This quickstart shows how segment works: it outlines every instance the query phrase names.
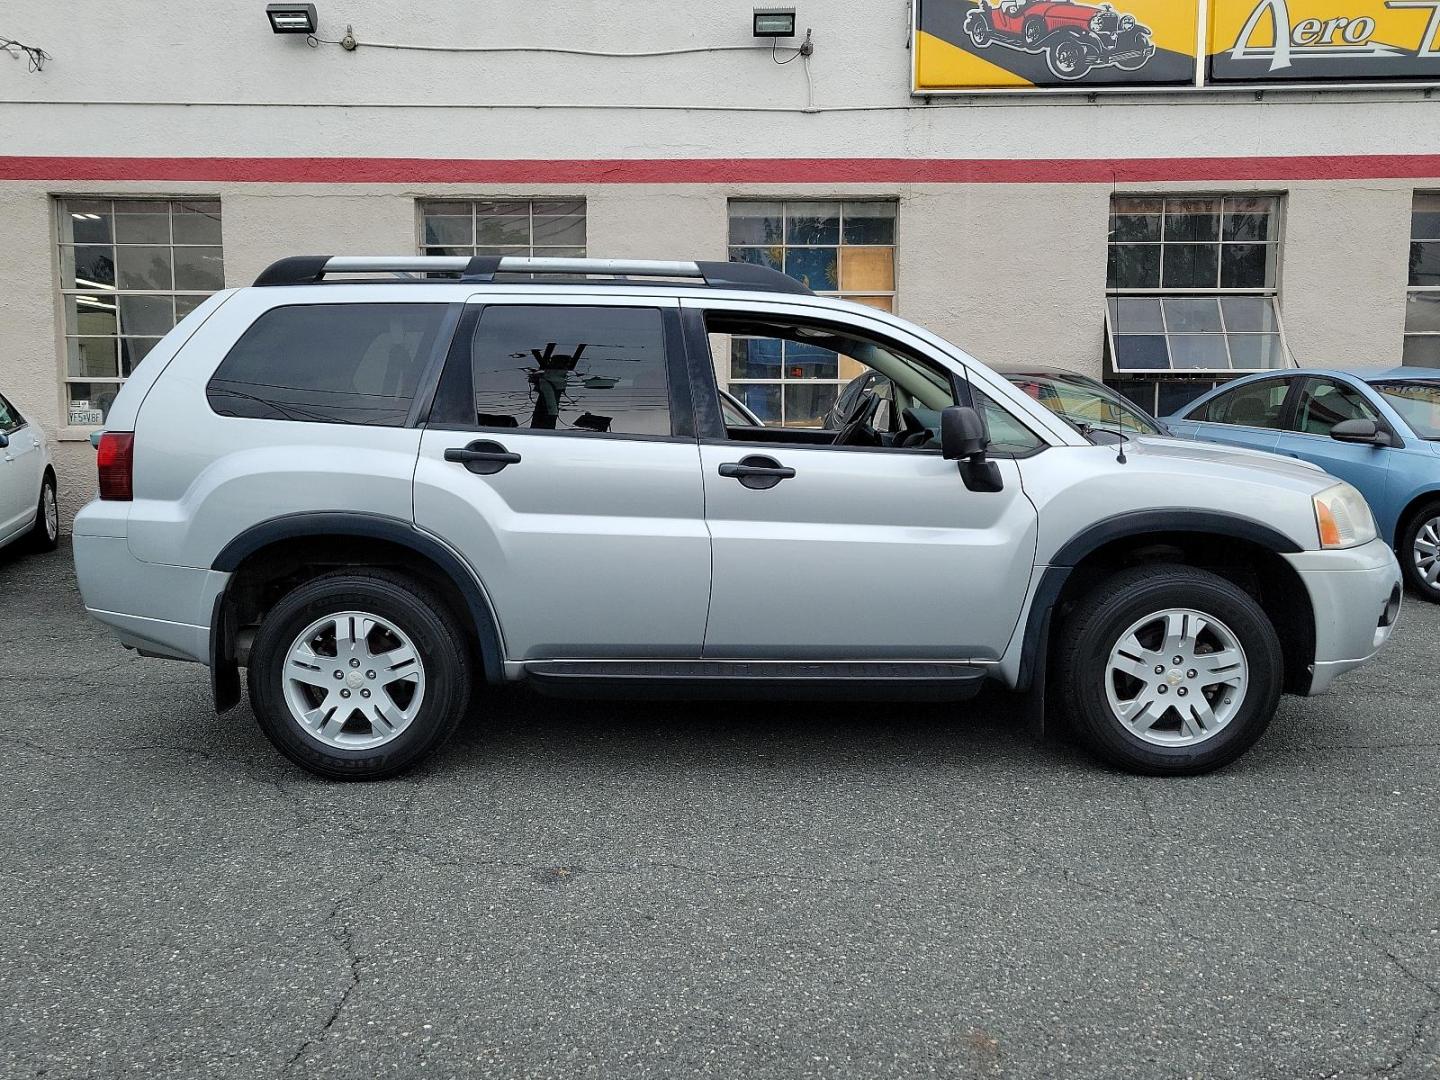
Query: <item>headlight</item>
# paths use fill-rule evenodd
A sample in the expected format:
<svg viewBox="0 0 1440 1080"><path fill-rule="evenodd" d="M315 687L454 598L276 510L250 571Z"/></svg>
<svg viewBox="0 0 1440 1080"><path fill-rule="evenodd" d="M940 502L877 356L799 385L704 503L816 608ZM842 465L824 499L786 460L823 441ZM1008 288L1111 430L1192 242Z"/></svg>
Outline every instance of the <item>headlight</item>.
<svg viewBox="0 0 1440 1080"><path fill-rule="evenodd" d="M1133 15L1125 14L1120 18L1119 28L1121 32L1127 32L1134 29L1136 21Z"/></svg>
<svg viewBox="0 0 1440 1080"><path fill-rule="evenodd" d="M1342 482L1315 495L1313 499L1321 548L1348 548L1371 542L1378 534L1370 508L1359 491L1347 483Z"/></svg>
<svg viewBox="0 0 1440 1080"><path fill-rule="evenodd" d="M1089 25L1090 29L1094 32L1099 32L1103 29L1105 20L1103 15L1098 13L1091 18Z"/></svg>

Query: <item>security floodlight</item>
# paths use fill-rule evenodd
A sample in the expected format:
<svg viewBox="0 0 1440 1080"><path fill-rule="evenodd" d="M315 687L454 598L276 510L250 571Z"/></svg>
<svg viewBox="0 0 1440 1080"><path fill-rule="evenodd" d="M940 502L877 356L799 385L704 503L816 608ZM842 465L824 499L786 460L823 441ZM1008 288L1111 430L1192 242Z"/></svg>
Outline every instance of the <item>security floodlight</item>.
<svg viewBox="0 0 1440 1080"><path fill-rule="evenodd" d="M793 37L796 33L796 8L755 8L753 14L753 35L758 38L774 38Z"/></svg>
<svg viewBox="0 0 1440 1080"><path fill-rule="evenodd" d="M318 25L316 7L310 3L270 3L265 10L274 34L314 34Z"/></svg>

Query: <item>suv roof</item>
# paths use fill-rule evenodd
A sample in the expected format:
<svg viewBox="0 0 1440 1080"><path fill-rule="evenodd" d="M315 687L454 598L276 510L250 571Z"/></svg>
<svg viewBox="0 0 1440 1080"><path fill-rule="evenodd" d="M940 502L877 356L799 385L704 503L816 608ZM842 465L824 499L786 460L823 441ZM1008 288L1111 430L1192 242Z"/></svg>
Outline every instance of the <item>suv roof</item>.
<svg viewBox="0 0 1440 1080"><path fill-rule="evenodd" d="M271 264L255 279L254 286L265 287L326 284L330 275L346 275L345 284L358 283L347 275L375 274L442 274L446 277L414 278L415 283L448 284L490 284L502 280L508 284L539 284L541 278L582 279L575 283L596 284L591 278L602 276L617 279L604 284L632 284L634 278L666 279L669 286L815 295L807 286L777 270L748 263L620 260L573 258L526 258L511 256L450 256L352 257L348 256L291 256ZM395 283L393 276L376 282Z"/></svg>

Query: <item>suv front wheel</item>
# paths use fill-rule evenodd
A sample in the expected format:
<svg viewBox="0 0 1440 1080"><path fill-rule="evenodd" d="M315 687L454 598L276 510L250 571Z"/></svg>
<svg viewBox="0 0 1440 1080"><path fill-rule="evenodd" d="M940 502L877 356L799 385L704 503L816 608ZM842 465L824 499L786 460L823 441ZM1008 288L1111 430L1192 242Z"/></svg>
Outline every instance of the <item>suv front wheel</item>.
<svg viewBox="0 0 1440 1080"><path fill-rule="evenodd" d="M363 572L343 571L318 577L287 594L262 620L249 660L248 681L252 706L264 733L285 756L315 774L340 779L379 779L399 773L433 751L451 734L464 713L469 698L470 666L463 632L444 602L421 584L402 575L376 570Z"/></svg>
<svg viewBox="0 0 1440 1080"><path fill-rule="evenodd" d="M1168 564L1133 568L1108 578L1078 602L1065 620L1057 658L1059 685L1078 733L1095 754L1127 770L1154 775L1184 775L1208 772L1234 761L1264 733L1277 706L1283 683L1283 660L1279 640L1267 615L1247 592L1216 574L1186 566Z"/></svg>

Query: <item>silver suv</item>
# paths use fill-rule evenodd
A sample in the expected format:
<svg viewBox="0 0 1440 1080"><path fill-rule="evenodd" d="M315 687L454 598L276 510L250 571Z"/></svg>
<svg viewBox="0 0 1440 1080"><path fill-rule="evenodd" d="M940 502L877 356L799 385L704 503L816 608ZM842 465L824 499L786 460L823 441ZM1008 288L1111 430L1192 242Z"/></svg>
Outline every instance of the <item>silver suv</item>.
<svg viewBox="0 0 1440 1080"><path fill-rule="evenodd" d="M968 699L989 682L1028 694L1030 717L1060 712L1098 755L1131 770L1159 774L1199 773L1233 761L1263 733L1283 691L1315 695L1386 643L1401 605L1400 570L1357 491L1311 466L1252 452L1138 436L1101 446L948 342L875 308L815 296L782 273L742 264L523 259L295 257L270 266L251 287L213 295L160 343L117 396L99 444L99 495L75 521L75 560L87 608L130 648L208 665L218 711L236 706L244 667L254 713L276 748L305 768L330 777L373 778L398 773L441 745L484 686L517 679L557 694ZM865 394L839 425L822 426L841 386L869 370L886 377L893 416L878 424L879 397ZM720 382L730 380L746 411L722 408Z"/></svg>

